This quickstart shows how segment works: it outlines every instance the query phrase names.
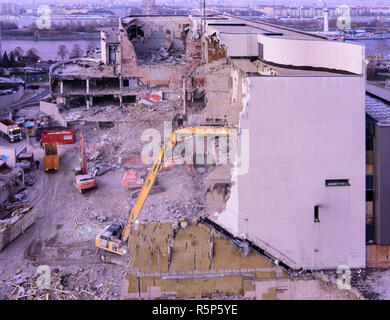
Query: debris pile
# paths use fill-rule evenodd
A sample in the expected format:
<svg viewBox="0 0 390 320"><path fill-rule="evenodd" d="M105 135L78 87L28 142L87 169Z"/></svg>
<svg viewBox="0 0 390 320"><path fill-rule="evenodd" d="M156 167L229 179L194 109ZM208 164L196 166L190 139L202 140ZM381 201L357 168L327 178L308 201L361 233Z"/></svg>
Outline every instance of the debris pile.
<svg viewBox="0 0 390 320"><path fill-rule="evenodd" d="M21 205L16 208L12 210L7 214L5 214L5 218L1 220L0 221L0 232L2 232L10 225L20 218L20 216L24 215L31 211L33 208L33 206L25 205Z"/></svg>
<svg viewBox="0 0 390 320"><path fill-rule="evenodd" d="M140 55L137 60L138 64L159 64L162 62L169 64L173 64L177 65L178 64L185 65L186 63L186 56L184 50L175 50L171 49L161 48L161 49L149 52L147 52L149 53L144 55Z"/></svg>
<svg viewBox="0 0 390 320"><path fill-rule="evenodd" d="M120 161L118 154L120 147L120 143L113 138L112 137L108 138L108 135L103 135L101 141L96 144L91 146L87 143L89 149L87 152L88 164L90 171L94 173L94 175L100 176L113 169L119 169L120 167L118 164Z"/></svg>
<svg viewBox="0 0 390 320"><path fill-rule="evenodd" d="M56 267L51 270L47 269L37 269L36 273L32 275L18 269L12 279L3 281L3 285L7 288L5 293L2 299L9 300L115 300L119 299L119 290L120 286L116 283L105 280L107 277L102 276L103 271L103 267L95 267L89 271L77 266L71 266L63 268Z"/></svg>

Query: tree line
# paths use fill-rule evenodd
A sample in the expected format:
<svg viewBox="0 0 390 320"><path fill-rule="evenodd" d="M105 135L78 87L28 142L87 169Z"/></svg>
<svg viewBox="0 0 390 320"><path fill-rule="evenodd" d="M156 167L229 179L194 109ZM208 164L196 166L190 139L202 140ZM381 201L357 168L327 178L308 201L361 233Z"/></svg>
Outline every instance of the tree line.
<svg viewBox="0 0 390 320"><path fill-rule="evenodd" d="M67 57L71 58L75 58L82 57L84 56L86 52L91 52L95 50L96 48L94 43L90 42L87 47L85 53L84 51L78 43L74 44L72 49L70 52L68 49L65 45L60 45L58 48L57 55L61 60L65 60Z"/></svg>
<svg viewBox="0 0 390 320"><path fill-rule="evenodd" d="M19 47L18 47L9 53L9 54L5 51L3 55L0 58L0 67L4 68L23 67L27 65L25 64L33 64L37 63L40 59L38 52L39 51L34 48L29 49L26 53L25 53L23 49Z"/></svg>

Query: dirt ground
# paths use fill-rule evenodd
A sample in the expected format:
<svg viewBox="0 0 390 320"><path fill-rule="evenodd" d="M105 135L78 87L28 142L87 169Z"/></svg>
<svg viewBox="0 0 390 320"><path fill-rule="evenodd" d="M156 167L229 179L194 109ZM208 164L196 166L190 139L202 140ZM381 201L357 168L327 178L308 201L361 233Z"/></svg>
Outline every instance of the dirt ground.
<svg viewBox="0 0 390 320"><path fill-rule="evenodd" d="M42 164L39 169L29 172L35 181L34 185L25 189L27 203L34 205L37 216L36 222L24 233L6 247L0 254L0 299L119 299L121 291L121 271L125 269L125 260L119 260L123 265L108 263L100 260L101 253L94 245L95 236L104 227L113 222L124 223L135 201L131 196L131 191L122 188L121 179L127 168L122 168L119 161L123 156L139 154L141 149L140 135L145 128L162 128L163 120L172 119L172 114L165 114L165 118L157 114L152 121L149 113L140 113L139 117L126 117L128 121L117 127L109 129L95 129L84 126L77 127L84 133L88 157L98 149L101 154L94 162L88 162L91 168L97 161L111 165L111 170L96 178L98 188L81 195L74 186L74 168L79 165L80 149L78 136L75 144L59 146L60 160L60 170L54 173L45 173L43 167L43 150L33 138L34 145L28 144L26 140L13 145L18 150L25 145ZM148 197L140 216L141 221L173 221L185 216L191 219L201 214L205 200L201 174L190 175L186 167L181 164L162 172L158 179L165 191ZM49 265L51 272L51 287L47 290L37 289L35 276L38 266ZM35 111L27 110L31 114Z"/></svg>

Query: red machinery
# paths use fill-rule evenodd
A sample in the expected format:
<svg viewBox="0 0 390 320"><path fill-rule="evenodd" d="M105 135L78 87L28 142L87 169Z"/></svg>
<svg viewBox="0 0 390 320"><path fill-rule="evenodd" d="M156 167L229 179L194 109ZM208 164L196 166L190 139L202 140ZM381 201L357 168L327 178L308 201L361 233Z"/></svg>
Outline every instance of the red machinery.
<svg viewBox="0 0 390 320"><path fill-rule="evenodd" d="M53 130L47 130L43 131L41 136L42 142L43 144L50 143L67 144L71 144L75 143L75 130L71 129L69 130L57 130L51 131Z"/></svg>

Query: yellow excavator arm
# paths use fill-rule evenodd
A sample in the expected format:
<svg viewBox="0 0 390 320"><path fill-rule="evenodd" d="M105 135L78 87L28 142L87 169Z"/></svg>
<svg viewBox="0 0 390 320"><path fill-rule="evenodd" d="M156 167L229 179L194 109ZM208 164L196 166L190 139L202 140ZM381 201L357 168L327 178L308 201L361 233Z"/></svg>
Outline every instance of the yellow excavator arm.
<svg viewBox="0 0 390 320"><path fill-rule="evenodd" d="M128 239L131 229L132 224L135 222L139 215L145 202L147 197L155 182L158 175L164 166L164 161L165 153L167 146L173 142L171 138L171 142L167 141L162 147L157 158L155 160L153 165L146 178L143 186L131 211L125 226L123 230L121 238L124 243Z"/></svg>
<svg viewBox="0 0 390 320"><path fill-rule="evenodd" d="M164 167L164 161L166 149L169 147L174 147L180 142L185 141L183 140L177 141L177 136L181 134L196 134L205 135L209 134L222 135L229 135L232 129L226 128L217 128L201 127L199 128L188 128L178 129L172 132L171 137L167 139L165 143L162 147L159 154L156 158L152 167L147 176L143 186L137 198L136 202L131 211L126 224L123 230L121 238L124 243L128 239L131 229L132 225L136 220L140 213L148 195L154 184L158 175Z"/></svg>
<svg viewBox="0 0 390 320"><path fill-rule="evenodd" d="M160 173L164 166L165 155L167 148L174 148L179 143L192 138L192 136L181 139L183 140L178 140L178 135L185 134L216 135L230 135L234 129L230 129L225 127L212 128L208 127L199 127L197 128L183 128L172 132L171 135L164 144L154 162L153 165L146 178L144 184L130 213L126 223L119 238L117 232L122 228L118 225L110 225L97 235L95 242L96 246L104 250L123 255L124 251L120 246L128 240L133 225L137 219L150 192L154 184L159 173Z"/></svg>

